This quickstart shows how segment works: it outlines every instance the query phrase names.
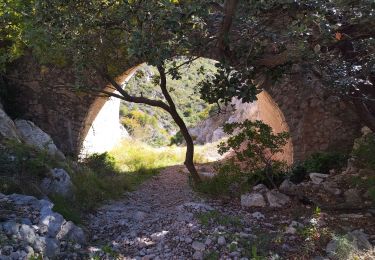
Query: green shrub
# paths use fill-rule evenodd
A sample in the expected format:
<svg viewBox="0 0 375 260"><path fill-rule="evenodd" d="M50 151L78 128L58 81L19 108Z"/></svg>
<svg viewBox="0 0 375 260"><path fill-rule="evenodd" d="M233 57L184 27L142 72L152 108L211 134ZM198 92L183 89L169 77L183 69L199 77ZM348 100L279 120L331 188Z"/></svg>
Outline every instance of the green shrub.
<svg viewBox="0 0 375 260"><path fill-rule="evenodd" d="M331 169L339 169L345 166L348 156L341 153L333 152L318 152L320 153L315 153L310 156L304 161L303 165L305 168L307 172L317 172L321 173L328 174Z"/></svg>
<svg viewBox="0 0 375 260"><path fill-rule="evenodd" d="M205 180L195 185L196 190L202 193L216 197L221 196L234 195L238 195L242 192L237 188L242 186L246 186L246 180L243 173L241 171L238 166L237 166L233 162L225 163L218 168L218 172L213 178Z"/></svg>
<svg viewBox="0 0 375 260"><path fill-rule="evenodd" d="M307 172L306 168L303 163L301 164L296 164L291 167L289 174L289 178L291 182L298 184L296 183L301 183L306 177L307 176Z"/></svg>
<svg viewBox="0 0 375 260"><path fill-rule="evenodd" d="M281 175L285 175L286 162L275 159L275 155L282 153L284 147L287 143L289 136L288 132L274 133L270 126L258 120L254 121L246 120L244 122L238 123L225 124L223 127L224 132L231 136L224 142L220 143L218 153L223 154L229 151L234 151L236 160L242 164L241 168L246 167L247 171L251 178L258 178L258 182L264 182L270 186L276 188L278 183L282 179Z"/></svg>
<svg viewBox="0 0 375 260"><path fill-rule="evenodd" d="M130 189L128 178L126 175L119 172L113 172L107 173L105 167L103 172L100 168L92 169L85 167L81 166L73 172L70 172L71 178L75 188L74 194L75 196L73 203L73 205L77 206L81 212L91 210L102 203L102 202L107 200L119 198L125 191Z"/></svg>
<svg viewBox="0 0 375 260"><path fill-rule="evenodd" d="M181 145L184 141L184 139L182 134L179 130L175 135L170 138L170 145Z"/></svg>
<svg viewBox="0 0 375 260"><path fill-rule="evenodd" d="M119 171L118 170L116 166L116 162L114 157L110 155L106 152L102 153L95 153L87 157L83 160L83 164L90 168L95 170L97 173L102 174L114 174Z"/></svg>
<svg viewBox="0 0 375 260"><path fill-rule="evenodd" d="M371 169L375 170L375 134L373 133L369 133L358 139L353 150L352 154L362 166Z"/></svg>
<svg viewBox="0 0 375 260"><path fill-rule="evenodd" d="M0 192L7 194L12 193L18 193L39 196L42 194L39 188L39 181L46 176L51 168L58 166L58 162L55 158L48 155L45 151L41 151L25 144L15 141L6 141L3 146L0 147Z"/></svg>

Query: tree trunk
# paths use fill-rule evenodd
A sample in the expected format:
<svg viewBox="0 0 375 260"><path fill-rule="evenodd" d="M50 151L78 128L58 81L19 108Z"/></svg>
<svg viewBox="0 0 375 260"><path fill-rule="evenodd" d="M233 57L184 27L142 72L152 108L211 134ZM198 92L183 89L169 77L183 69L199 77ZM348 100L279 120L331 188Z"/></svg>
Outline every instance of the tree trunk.
<svg viewBox="0 0 375 260"><path fill-rule="evenodd" d="M186 144L186 151L185 160L184 164L188 170L191 174L192 177L195 184L196 184L202 181L195 167L194 160L194 145L193 140L184 122L175 109L171 109L170 113L175 122L178 126L185 140Z"/></svg>
<svg viewBox="0 0 375 260"><path fill-rule="evenodd" d="M186 152L185 162L184 163L191 175L195 184L200 183L201 179L195 167L194 162L194 145L193 140L187 128L185 123L178 113L174 102L167 89L166 77L165 70L163 66L157 66L158 70L160 74L160 87L165 98L169 106L169 113L172 117L175 122L178 126L185 140L187 149Z"/></svg>
<svg viewBox="0 0 375 260"><path fill-rule="evenodd" d="M224 18L222 22L221 28L218 35L218 41L217 46L220 53L222 55L225 57L230 56L228 52L230 52L228 45L228 38L229 34L235 15L238 3L238 0L226 0L224 4Z"/></svg>

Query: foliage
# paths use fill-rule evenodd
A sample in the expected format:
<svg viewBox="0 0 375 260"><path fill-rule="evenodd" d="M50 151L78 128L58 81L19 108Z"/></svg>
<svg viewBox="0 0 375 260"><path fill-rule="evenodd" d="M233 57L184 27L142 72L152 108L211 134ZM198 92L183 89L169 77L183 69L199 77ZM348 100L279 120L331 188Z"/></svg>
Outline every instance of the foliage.
<svg viewBox="0 0 375 260"><path fill-rule="evenodd" d="M210 251L205 254L203 259L206 260L215 260L219 259L219 253L215 251Z"/></svg>
<svg viewBox="0 0 375 260"><path fill-rule="evenodd" d="M115 158L110 155L106 152L100 154L99 153L95 153L83 159L83 164L92 169L100 169L100 174L107 175L105 174L110 175L116 173L118 170L116 166L116 163Z"/></svg>
<svg viewBox="0 0 375 260"><path fill-rule="evenodd" d="M250 184L247 180L247 176L232 162L222 164L218 168L218 173L212 178L203 181L197 185L195 187L197 191L214 197L227 196L237 196L241 194L241 191L245 191L249 189Z"/></svg>
<svg viewBox="0 0 375 260"><path fill-rule="evenodd" d="M178 131L175 135L170 138L170 145L181 145L183 142L183 137L180 131Z"/></svg>
<svg viewBox="0 0 375 260"><path fill-rule="evenodd" d="M367 168L375 170L375 135L374 133L368 133L362 137L357 141L353 150L352 154L357 160L361 165Z"/></svg>
<svg viewBox="0 0 375 260"><path fill-rule="evenodd" d="M179 73L182 75L177 79L173 79L172 75L168 74L168 87L171 95L176 102L179 114L182 116L188 127L194 126L199 122L207 118L212 106L207 104L196 95L198 84L206 75L202 74L212 74L215 72L214 61L207 59L200 58L180 68ZM168 113L161 109L141 104L131 104L122 102L121 107L121 120L124 126L130 133L134 137L149 144L157 146L168 145L172 134L178 132L177 124L170 120ZM126 83L126 88L132 95L141 92L143 96L153 97L157 97L162 100L164 99L163 95L155 86L154 81L159 76L155 67L143 64L138 69L134 76ZM187 58L176 58L166 66L170 69L174 63L179 64L187 61ZM181 135L181 142L184 137ZM173 144L181 144L182 143L171 143Z"/></svg>
<svg viewBox="0 0 375 260"><path fill-rule="evenodd" d="M318 152L320 153L315 153L311 155L304 161L303 165L308 173L313 172L328 174L331 169L340 169L346 165L346 162L348 158L347 155L341 154L343 153L331 152Z"/></svg>
<svg viewBox="0 0 375 260"><path fill-rule="evenodd" d="M362 121L373 129L375 127L374 106L375 95L374 86L375 75L374 58L374 1L370 0L352 1L347 0L317 1L302 0L294 1L281 1L273 0L255 1L239 2L236 25L247 33L242 33L238 44L247 48L234 48L232 55L238 59L243 58L240 66L251 67L256 75L264 74L272 82L275 78L280 80L286 75L296 73L294 69L298 67L307 84L313 83L312 78L322 81L328 95L332 96L333 100L338 98L347 103L351 103ZM270 82L263 79L258 82L269 84Z"/></svg>
<svg viewBox="0 0 375 260"><path fill-rule="evenodd" d="M223 129L226 134L231 135L226 142L222 142L219 146L219 153L223 154L231 150L234 151L236 159L241 163L246 166L247 170L253 172L263 172L270 183L275 187L275 180L281 169L285 167L286 163L275 158L275 156L283 151L283 147L287 144L289 134L285 132L274 134L271 127L258 120L253 122L246 119L243 123L233 123L224 125Z"/></svg>
<svg viewBox="0 0 375 260"><path fill-rule="evenodd" d="M130 189L130 184L134 178L118 171L113 159L106 154L101 155L97 154L92 157L87 159L84 163L76 163L69 160L62 161L49 155L45 152L15 141L10 141L0 148L0 192L5 194L18 193L40 197L45 196L39 187L42 180L52 168L63 168L68 172L75 187L73 199L65 199L55 195L51 196L50 198L54 204L54 209L68 219L79 223L82 213L92 209L101 203L105 200L117 198L122 195L124 191Z"/></svg>
<svg viewBox="0 0 375 260"><path fill-rule="evenodd" d="M45 151L41 151L32 147L16 141L7 141L4 146L0 147L0 192L5 193L23 193L35 195L41 195L41 191L39 189L39 181L48 174L50 168L54 167L57 163L57 159L48 155Z"/></svg>
<svg viewBox="0 0 375 260"><path fill-rule="evenodd" d="M331 170L339 170L345 167L348 157L345 153L335 152L317 152L319 153L314 153L310 155L307 159L301 162L294 163L288 172L289 178L293 183L299 183L303 181L306 177L308 173L315 172L329 174Z"/></svg>
<svg viewBox="0 0 375 260"><path fill-rule="evenodd" d="M305 180L306 177L308 172L307 173L306 167L302 164L304 163L297 163L293 165L292 166L289 173L289 179L294 183L300 183Z"/></svg>
<svg viewBox="0 0 375 260"><path fill-rule="evenodd" d="M236 97L244 103L252 102L256 100L256 96L259 92L254 84L251 80L252 79L251 74L252 70L247 68L243 68L242 70L237 70L223 63L216 63L217 71L214 75L211 76L209 75L203 80L199 83L201 98L211 104L224 104L225 106L231 103L233 97Z"/></svg>
<svg viewBox="0 0 375 260"><path fill-rule="evenodd" d="M183 162L186 148L173 146L156 148L137 140L126 139L118 146L113 149L109 154L115 158L117 165L121 171L128 172L140 172L152 174L158 172L159 170L168 166L179 165ZM204 156L205 152L204 147L200 147L198 146L196 150L196 162L207 162Z"/></svg>

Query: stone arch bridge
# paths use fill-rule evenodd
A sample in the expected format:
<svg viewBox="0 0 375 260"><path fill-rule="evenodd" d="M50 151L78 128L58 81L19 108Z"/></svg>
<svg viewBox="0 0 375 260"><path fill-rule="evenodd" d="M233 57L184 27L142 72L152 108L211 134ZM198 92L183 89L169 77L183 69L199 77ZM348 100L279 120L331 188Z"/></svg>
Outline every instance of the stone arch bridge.
<svg viewBox="0 0 375 260"><path fill-rule="evenodd" d="M272 125L276 131L283 130L289 131L291 138L288 150L290 154L288 161L295 161L302 160L311 153L333 149L350 148L353 143L353 139L359 135L360 124L356 116L344 103L325 92L319 81L303 69L293 65L293 73L281 83L276 85L266 84L262 86L266 92L260 96L260 102L263 106L261 119ZM51 136L63 152L74 155L78 154L93 122L107 101L106 98L71 91L66 87L74 84L74 73L68 68L63 69L52 66L47 68L39 65L37 61L30 56L26 56L14 63L9 70L8 81L11 92L15 94L11 106L19 111L19 116L33 121ZM125 81L135 69L137 64L127 67L117 81ZM94 80L96 85L106 87L107 83L98 77ZM212 59L219 58L215 52L202 55ZM239 35L233 27L234 39ZM284 26L279 19L276 25ZM118 118L118 110L113 112ZM214 24L213 31L218 26ZM289 23L286 19L283 23Z"/></svg>
<svg viewBox="0 0 375 260"><path fill-rule="evenodd" d="M320 85L319 81L315 81L312 77L296 70L286 81L276 86L265 86L266 93L260 96L260 103L264 104L261 118L275 128L276 131L283 130L289 131L291 138L288 150L290 154L288 161L294 161L303 160L308 155L314 152L333 149L350 148L353 143L353 139L358 136L360 126L356 117L346 105L333 97L325 94ZM12 92L16 94L11 107L15 107L19 112L19 116L33 121L45 131L50 134L62 151L68 154L77 155L81 149L92 123L108 99L82 93L73 92L64 87L75 81L69 70L56 68L42 68L32 57L26 57L14 64L9 77L9 84ZM130 67L118 80L123 81L130 77L136 67ZM98 79L98 83L105 87L106 83ZM118 109L112 113L118 117Z"/></svg>

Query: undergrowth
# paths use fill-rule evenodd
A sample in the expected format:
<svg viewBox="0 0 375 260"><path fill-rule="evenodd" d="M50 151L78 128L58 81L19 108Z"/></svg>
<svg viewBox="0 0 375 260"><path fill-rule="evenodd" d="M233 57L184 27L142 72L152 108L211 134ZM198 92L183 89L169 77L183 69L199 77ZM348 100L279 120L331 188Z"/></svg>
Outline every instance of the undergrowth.
<svg viewBox="0 0 375 260"><path fill-rule="evenodd" d="M41 198L45 196L39 187L43 178L47 177L52 168L62 168L68 172L74 185L74 195L70 200L57 195L48 195L54 204L54 210L60 213L67 219L80 224L82 214L92 210L107 200L117 199L123 195L125 191L133 190L142 182L158 173L162 168L183 163L186 149L179 147L155 148L138 141L124 141L119 147L108 153L94 154L77 162L69 159L62 161L40 150L16 141L9 141L0 147L0 192L6 194L17 193L31 195ZM205 161L203 149L197 150L196 159L201 162Z"/></svg>

